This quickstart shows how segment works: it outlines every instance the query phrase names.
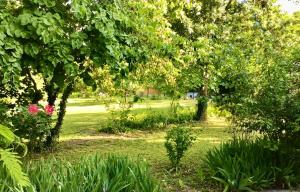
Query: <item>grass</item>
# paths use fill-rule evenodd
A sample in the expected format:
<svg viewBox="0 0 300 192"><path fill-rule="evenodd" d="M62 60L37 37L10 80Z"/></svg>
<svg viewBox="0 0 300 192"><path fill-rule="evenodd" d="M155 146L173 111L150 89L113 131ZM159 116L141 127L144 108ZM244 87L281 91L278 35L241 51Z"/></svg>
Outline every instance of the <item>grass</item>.
<svg viewBox="0 0 300 192"><path fill-rule="evenodd" d="M100 105L96 103L99 103L95 100L91 103L92 99L71 99L70 103L73 105L68 104L66 116L64 122L62 129L61 137L87 136L93 134L97 134L97 131L101 125L105 123L109 117L109 113L106 108L104 104ZM166 112L169 108L171 101L169 100L147 100L142 103L138 103L134 104L132 112L136 114L142 114L147 113L149 108L153 111L162 112ZM192 106L196 101L187 100L183 100L179 102L183 106ZM113 104L114 108L119 106L117 104ZM79 102L83 102L75 106L74 104Z"/></svg>
<svg viewBox="0 0 300 192"><path fill-rule="evenodd" d="M115 135L100 133L97 131L98 127L108 119L109 114L105 109L104 105L92 105L88 105L68 106L66 115L60 139L57 150L50 154L41 154L28 157L35 159L53 157L68 160L72 162L79 161L80 158L89 154L102 154L100 155L116 154L129 156L133 158L142 158L147 160L151 166L151 172L158 180L162 181L163 187L168 191L197 191L205 189L209 191L211 186L206 186L200 182L199 167L207 150L214 146L218 145L223 141L230 139L230 135L227 124L223 118L211 117L208 122L204 124L194 123L190 125L194 133L198 136L195 143L183 158L180 169L177 173L169 172L170 166L164 146L164 138L167 130L143 131L133 131ZM151 100L135 105L133 109L134 113L144 113L149 105L153 110L162 111L166 111L170 103L168 100L158 101ZM181 101L181 104L188 106L194 105L194 101Z"/></svg>

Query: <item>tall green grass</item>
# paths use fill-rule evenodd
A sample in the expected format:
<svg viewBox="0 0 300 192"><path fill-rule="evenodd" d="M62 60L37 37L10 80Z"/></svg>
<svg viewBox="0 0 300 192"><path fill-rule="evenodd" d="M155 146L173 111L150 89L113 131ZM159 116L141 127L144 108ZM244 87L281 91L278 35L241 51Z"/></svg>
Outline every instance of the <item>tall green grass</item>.
<svg viewBox="0 0 300 192"><path fill-rule="evenodd" d="M84 157L76 164L71 164L70 162L53 159L36 162L31 165L29 163L27 172L28 172L32 185L31 187L24 189L19 189L13 186L9 181L5 180L0 181L2 186L5 186L0 189L1 192L16 191L41 192L110 192L130 192L134 191L139 192L157 192L161 191L160 187L151 177L146 163L142 161L133 161L126 157L108 156L106 159L98 155L94 155L92 156Z"/></svg>

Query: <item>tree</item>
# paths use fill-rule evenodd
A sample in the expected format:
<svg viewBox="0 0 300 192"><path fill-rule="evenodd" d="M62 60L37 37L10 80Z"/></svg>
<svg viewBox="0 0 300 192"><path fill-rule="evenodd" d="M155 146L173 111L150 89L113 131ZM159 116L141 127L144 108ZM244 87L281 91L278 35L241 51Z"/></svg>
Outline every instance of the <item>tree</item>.
<svg viewBox="0 0 300 192"><path fill-rule="evenodd" d="M296 149L300 146L297 138L299 137L299 70L299 19L296 14L291 17L280 12L278 8L271 4L266 8L262 9L254 9L258 6L263 5L249 4L254 7L246 10L242 13L243 19L248 18L252 25L240 25L230 32L234 34L228 38L226 42L229 46L224 52L228 51L226 59L222 60L223 65L220 69L218 95L215 100L219 106L231 112L235 125L248 132L257 131L274 142L289 146L284 151L290 151L289 155L297 155Z"/></svg>
<svg viewBox="0 0 300 192"><path fill-rule="evenodd" d="M42 97L45 92L47 96L47 103L53 106L61 93L57 122L47 140L46 145L51 146L59 135L65 113L66 103L78 78L83 79L84 83L95 88L96 85L90 74L93 69L109 64L111 72L117 73L119 77L123 77L139 63L145 61L151 54L168 53L168 46L163 46L168 37L168 28L165 19L160 19L163 15L163 11L159 6L163 4L159 1L153 4L145 2L125 1L107 1L77 0L73 1L57 0L53 1L47 0L40 1L32 0L22 0L18 1L4 1L0 10L1 23L0 28L0 70L3 75L2 82L6 91L22 90L26 93L33 93L29 95L24 94L18 95L19 100L24 100L28 103L37 103ZM43 86L39 88L36 79L41 79ZM164 34L163 38L156 36Z"/></svg>
<svg viewBox="0 0 300 192"><path fill-rule="evenodd" d="M169 11L167 17L172 25L172 29L193 49L186 52L192 56L189 61L186 76L193 76L194 81L184 81L190 85L190 89L199 89L199 96L197 107L196 119L201 120L206 120L206 115L207 103L209 99L229 93L220 93L223 91L228 92L236 88L240 88L246 90L246 87L251 87L251 82L246 82L250 75L245 68L250 68L259 61L250 60L256 58L262 58L265 53L259 46L275 45L276 41L270 42L271 34L276 36L276 33L280 32L277 27L273 22L273 18L280 12L279 7L270 1L238 1L234 0L222 1L217 0L211 1L204 0L186 1L169 0ZM240 87L233 87L234 82L244 81L244 85L239 84ZM181 44L177 45L184 51L189 50ZM266 15L272 18L269 23L269 21ZM183 72L183 79L187 79ZM249 94L245 92L242 94Z"/></svg>
<svg viewBox="0 0 300 192"><path fill-rule="evenodd" d="M182 73L182 81L189 85L186 89L198 90L200 96L198 100L196 118L198 120L206 120L207 116L208 89L209 89L212 82L211 79L217 65L217 50L220 46L220 40L221 25L227 22L227 15L231 14L230 12L233 8L238 6L238 4L231 1L208 1L204 0L192 1L182 1L170 0L168 19L172 25L172 29L187 43L187 46L179 45L191 58L188 62L188 67ZM191 47L191 49L186 49L187 47Z"/></svg>

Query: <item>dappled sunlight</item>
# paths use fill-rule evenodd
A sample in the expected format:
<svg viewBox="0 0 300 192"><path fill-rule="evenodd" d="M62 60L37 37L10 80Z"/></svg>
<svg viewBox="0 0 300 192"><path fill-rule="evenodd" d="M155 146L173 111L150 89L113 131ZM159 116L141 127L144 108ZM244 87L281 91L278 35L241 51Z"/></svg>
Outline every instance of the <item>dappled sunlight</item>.
<svg viewBox="0 0 300 192"><path fill-rule="evenodd" d="M106 135L92 135L84 136L82 135L68 136L61 137L59 141L62 142L68 141L81 140L89 141L90 140L95 140L110 139L127 140L139 140L142 138L134 137L128 137L124 136L114 135L104 134Z"/></svg>
<svg viewBox="0 0 300 192"><path fill-rule="evenodd" d="M104 147L111 147L110 150L116 152L121 150L125 144L128 148L127 150L134 150L130 148L131 144L132 145L139 148L149 148L149 150L153 150L153 147L158 145L161 150L164 150L164 145L166 133L166 130L142 131L137 130L123 133L115 134L108 134L96 132L85 135L81 134L83 133L78 134L64 135L60 137L60 142L59 146L65 149L71 150L79 148L83 152L86 150L91 151L87 148L93 147L93 149L98 148L97 151ZM228 131L226 131L228 126L225 121L221 118L210 118L208 123L203 124L197 124L196 127L192 127L193 131L197 137L195 142L195 146L200 145L214 146L214 145L222 143L230 138ZM92 122L88 122L84 125L83 121L78 122L73 122L71 123L86 126L92 124ZM138 153L146 154L148 153L137 150Z"/></svg>
<svg viewBox="0 0 300 192"><path fill-rule="evenodd" d="M104 104L100 105L95 105L75 106L69 106L66 108L67 114L77 114L96 113L107 113L109 112L107 108ZM171 101L169 100L165 100L163 101L159 101L140 103L134 103L132 109L137 109L156 108L166 108L170 107ZM195 103L195 101L191 100L180 100L179 102L181 106L185 107L189 106L193 106ZM110 104L110 108L116 109L120 109L120 108L119 104L113 103L115 104ZM76 102L76 99L75 101L72 102Z"/></svg>
<svg viewBox="0 0 300 192"><path fill-rule="evenodd" d="M274 188L290 189L300 187L300 53L300 0L212 0L153 0L0 0L0 166L0 192L15 191L77 192L102 191L170 192L261 191ZM136 166L140 160L148 162L149 166L140 167ZM131 167L126 160L134 160ZM116 160L114 165L108 156ZM120 162L125 164L120 170ZM84 160L88 155L91 161Z"/></svg>

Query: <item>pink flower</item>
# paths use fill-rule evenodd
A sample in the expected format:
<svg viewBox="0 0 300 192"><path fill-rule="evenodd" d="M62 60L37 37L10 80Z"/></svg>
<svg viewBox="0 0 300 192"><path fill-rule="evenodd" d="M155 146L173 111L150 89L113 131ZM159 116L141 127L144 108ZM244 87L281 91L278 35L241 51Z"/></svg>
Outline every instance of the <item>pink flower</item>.
<svg viewBox="0 0 300 192"><path fill-rule="evenodd" d="M35 115L39 112L39 108L38 108L37 104L30 104L28 107L28 112L33 115Z"/></svg>
<svg viewBox="0 0 300 192"><path fill-rule="evenodd" d="M49 115L52 115L54 111L54 106L53 105L49 105L49 104L45 106L44 109L45 113Z"/></svg>

